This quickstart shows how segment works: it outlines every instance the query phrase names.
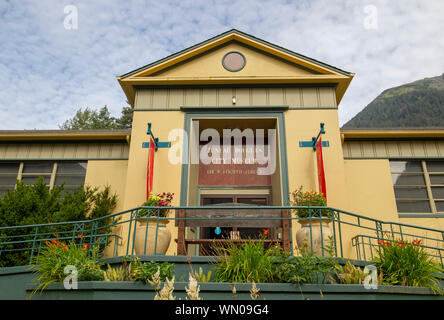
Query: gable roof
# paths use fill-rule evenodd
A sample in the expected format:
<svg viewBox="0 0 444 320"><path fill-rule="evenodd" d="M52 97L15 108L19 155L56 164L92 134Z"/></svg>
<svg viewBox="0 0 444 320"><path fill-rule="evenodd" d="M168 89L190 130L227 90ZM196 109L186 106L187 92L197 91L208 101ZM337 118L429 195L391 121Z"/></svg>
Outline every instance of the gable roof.
<svg viewBox="0 0 444 320"><path fill-rule="evenodd" d="M167 85L210 85L264 84L289 84L307 83L330 84L336 86L337 103L339 103L354 75L354 74L284 48L235 29L233 29L202 42L117 77L117 78L129 101L133 106L135 95L135 87L146 85L150 86ZM200 57L226 45L230 43L238 43L277 59L310 71L311 76L284 76L278 77L271 75L252 78L230 75L216 78L210 77L184 77L180 79L173 79L169 77L162 77L162 72L178 66Z"/></svg>

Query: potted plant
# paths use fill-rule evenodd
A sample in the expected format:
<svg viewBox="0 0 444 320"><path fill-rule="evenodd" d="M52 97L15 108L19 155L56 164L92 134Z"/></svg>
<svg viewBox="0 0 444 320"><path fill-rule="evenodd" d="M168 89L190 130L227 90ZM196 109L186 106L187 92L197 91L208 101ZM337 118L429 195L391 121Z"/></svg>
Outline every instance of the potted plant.
<svg viewBox="0 0 444 320"><path fill-rule="evenodd" d="M329 257L329 249L332 245L332 240L333 233L329 225L329 224L333 215L332 209L312 208L302 208L293 210L300 219L297 221L301 224L301 228L296 234L296 239L298 246L301 250L310 250L317 256L324 255ZM301 186L300 188L292 192L291 195L290 202L292 206L319 207L323 207L327 205L327 202L323 194L312 191L303 191Z"/></svg>
<svg viewBox="0 0 444 320"><path fill-rule="evenodd" d="M148 200L141 205L144 207L151 207L149 208L143 208L138 211L137 218L136 236L134 246L137 255L143 255L165 254L169 246L171 238L171 231L165 226L170 222L166 218L169 212L174 193L166 193L165 192L155 195L150 193Z"/></svg>

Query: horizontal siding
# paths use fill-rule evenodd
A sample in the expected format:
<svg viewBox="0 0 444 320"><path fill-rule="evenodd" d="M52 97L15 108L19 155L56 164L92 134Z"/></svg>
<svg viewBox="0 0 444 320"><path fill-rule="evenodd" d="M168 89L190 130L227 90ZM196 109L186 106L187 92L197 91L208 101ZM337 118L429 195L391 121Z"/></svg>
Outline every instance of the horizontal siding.
<svg viewBox="0 0 444 320"><path fill-rule="evenodd" d="M294 88L196 88L162 89L141 89L137 90L136 95L135 108L151 109L177 109L183 106L228 106L232 105L232 97L236 96L236 105L241 106L276 106L287 105L291 108L326 108L336 107L335 89L331 87L308 87Z"/></svg>
<svg viewBox="0 0 444 320"><path fill-rule="evenodd" d="M344 158L421 158L444 158L444 141L422 141L412 140L410 141L344 141L343 148Z"/></svg>
<svg viewBox="0 0 444 320"><path fill-rule="evenodd" d="M103 142L105 143L86 143L83 142L79 143L36 143L4 144L0 144L0 160L17 159L25 160L28 159L128 159L129 147L127 143Z"/></svg>

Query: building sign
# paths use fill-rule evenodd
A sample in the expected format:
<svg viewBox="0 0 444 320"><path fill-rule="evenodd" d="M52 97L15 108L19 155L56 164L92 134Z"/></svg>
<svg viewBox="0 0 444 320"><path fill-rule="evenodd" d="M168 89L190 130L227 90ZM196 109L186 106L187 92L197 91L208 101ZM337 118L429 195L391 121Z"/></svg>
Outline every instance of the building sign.
<svg viewBox="0 0 444 320"><path fill-rule="evenodd" d="M316 144L316 148L317 168L318 176L319 188L319 192L323 194L324 198L327 199L326 186L325 175L323 159L322 144L322 140L323 139L319 138Z"/></svg>
<svg viewBox="0 0 444 320"><path fill-rule="evenodd" d="M258 168L265 166L259 163L254 157L255 146L247 145L241 146L231 146L231 159L224 159L224 154L230 153L230 149L223 151L224 147L212 147L215 148L222 148L214 151L220 154L220 158L212 159L211 163L205 164L200 159L199 168L198 184L202 186L271 186L271 175L258 175ZM235 154L239 154L242 151L242 157L235 157ZM263 147L267 148L267 144Z"/></svg>

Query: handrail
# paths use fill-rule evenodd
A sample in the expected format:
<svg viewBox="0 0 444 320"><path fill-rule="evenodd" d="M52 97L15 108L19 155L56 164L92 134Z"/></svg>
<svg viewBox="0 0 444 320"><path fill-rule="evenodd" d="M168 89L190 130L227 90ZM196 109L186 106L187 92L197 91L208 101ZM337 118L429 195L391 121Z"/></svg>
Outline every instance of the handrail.
<svg viewBox="0 0 444 320"><path fill-rule="evenodd" d="M248 209L252 210L263 209L285 209L289 210L306 209L328 209L334 211L343 213L355 217L385 224L393 224L398 225L431 231L441 232L444 233L444 230L435 229L431 228L413 225L397 222L389 221L385 221L365 216L360 215L331 207L323 206L255 206L249 207L227 206L222 207L218 206L177 206L175 207L168 207L168 210L192 209L194 210L223 209L227 209L231 210L236 209ZM0 227L0 231L8 229L32 227L60 225L82 223L90 223L121 215L142 209L158 209L158 207L139 206L137 207L116 213L114 213L101 217L89 220L85 220L62 222L44 224L26 225Z"/></svg>
<svg viewBox="0 0 444 320"><path fill-rule="evenodd" d="M178 206L165 208L140 206L135 208L88 220L61 222L42 224L0 227L0 264L2 260L3 254L14 251L30 252L30 259L39 254L43 242L50 240L54 230L63 227L67 230L56 231L61 239L70 239L74 241L78 233L82 233L94 244L101 244L104 250L110 239L114 237L114 255L117 251L118 238L124 241L121 236L113 232L109 232L109 229L119 225L126 225L128 233L125 252L133 254L136 234L136 222L142 219L138 212L143 209L148 210L166 210L177 213L181 210L217 210L218 212L226 210L232 212L232 216L220 217L160 217L155 218L156 236L160 227L159 220L187 221L222 220L226 221L247 220L271 220L292 221L309 220L309 227L312 231L312 221L316 219L332 222L334 245L336 256L344 257L344 246L350 241L350 248L354 247L358 250L356 242L365 237L369 241L368 245L372 246L371 240L385 239L387 235L405 237L415 237L427 241L435 241L443 247L425 246L429 249L438 251L442 263L442 257L441 253L444 249L444 230L412 225L398 222L385 221L337 209L332 207L314 206L199 206ZM241 210L286 210L291 213L288 217L276 216L246 217L234 215ZM359 228L360 232L354 232L350 239L344 239L344 228ZM300 218L295 215L295 210L308 210L308 218ZM296 241L290 224L291 249L294 250ZM363 235L362 230L376 233L377 236ZM331 217L322 216L321 210L331 212ZM321 226L322 255L324 254L323 231ZM26 244L32 244L32 248L24 247L14 248ZM153 251L157 253L157 236L156 238ZM147 240L148 224L145 233L145 245ZM130 215L124 220L120 219L126 215ZM416 234L425 231L426 235ZM314 243L311 235L310 244ZM360 255L356 251L356 256ZM340 251L338 256L338 247Z"/></svg>

